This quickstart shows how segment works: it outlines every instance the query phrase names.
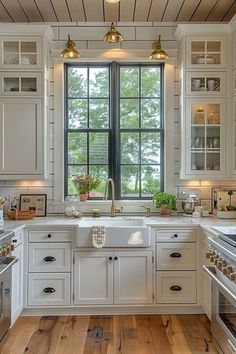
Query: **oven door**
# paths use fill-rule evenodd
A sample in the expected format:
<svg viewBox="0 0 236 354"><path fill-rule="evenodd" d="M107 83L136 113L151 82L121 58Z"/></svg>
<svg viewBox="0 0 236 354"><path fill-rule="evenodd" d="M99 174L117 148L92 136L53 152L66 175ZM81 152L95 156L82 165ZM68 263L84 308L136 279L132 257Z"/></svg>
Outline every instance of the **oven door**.
<svg viewBox="0 0 236 354"><path fill-rule="evenodd" d="M204 270L210 275L213 280L212 289L212 318L211 327L213 339L220 353L229 354L236 354L236 295L231 288L228 287L227 283L223 282L217 275L214 267L204 267Z"/></svg>

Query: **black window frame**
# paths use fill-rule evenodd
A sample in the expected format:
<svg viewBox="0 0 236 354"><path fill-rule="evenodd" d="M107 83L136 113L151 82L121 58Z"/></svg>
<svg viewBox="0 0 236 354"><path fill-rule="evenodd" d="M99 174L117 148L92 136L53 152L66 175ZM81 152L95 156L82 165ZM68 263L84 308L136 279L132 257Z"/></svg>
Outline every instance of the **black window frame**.
<svg viewBox="0 0 236 354"><path fill-rule="evenodd" d="M150 200L152 197L136 197L125 197L121 196L120 159L120 131L127 131L140 132L160 132L160 191L164 191L164 107L164 63L144 63L130 62L128 63L111 61L113 62L81 63L65 63L64 67L65 97L64 112L64 194L65 198L68 194L68 183L67 179L68 173L68 134L70 131L91 132L108 131L108 177L113 179L116 187L115 190L115 198L118 200ZM89 127L82 129L68 129L67 125L68 119L68 67L83 67L88 68L105 67L109 67L109 114L109 128L89 128ZM128 66L139 67L139 71L143 67L147 67L156 66L160 67L160 127L154 129L152 128L120 129L120 108L119 110L120 97L119 76L121 67L126 67ZM87 166L95 164L89 164L89 160L87 160ZM141 170L141 160L138 165ZM141 95L137 99L142 100ZM139 113L139 121L140 119L140 111ZM139 188L139 192L141 192L141 188ZM91 198L94 199L101 199L99 198ZM139 89L140 87L140 81L139 82ZM140 75L139 78L141 80Z"/></svg>

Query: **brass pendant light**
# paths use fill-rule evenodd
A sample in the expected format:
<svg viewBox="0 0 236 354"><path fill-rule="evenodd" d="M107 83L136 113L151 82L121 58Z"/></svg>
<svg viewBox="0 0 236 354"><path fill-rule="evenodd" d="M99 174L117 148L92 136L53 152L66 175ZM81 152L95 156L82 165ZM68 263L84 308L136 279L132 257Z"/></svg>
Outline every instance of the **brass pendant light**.
<svg viewBox="0 0 236 354"><path fill-rule="evenodd" d="M115 43L123 41L124 38L123 38L122 34L117 31L115 27L113 22L111 23L111 27L110 29L106 34L104 37L104 41L108 43Z"/></svg>
<svg viewBox="0 0 236 354"><path fill-rule="evenodd" d="M66 44L66 48L61 52L60 56L66 59L76 59L80 58L80 53L75 49L76 45L74 41L70 39L70 35L68 35L68 40Z"/></svg>
<svg viewBox="0 0 236 354"><path fill-rule="evenodd" d="M168 54L163 50L161 48L161 35L159 35L158 41L153 42L152 47L154 49L152 53L150 54L149 59L154 60L164 60L168 58Z"/></svg>

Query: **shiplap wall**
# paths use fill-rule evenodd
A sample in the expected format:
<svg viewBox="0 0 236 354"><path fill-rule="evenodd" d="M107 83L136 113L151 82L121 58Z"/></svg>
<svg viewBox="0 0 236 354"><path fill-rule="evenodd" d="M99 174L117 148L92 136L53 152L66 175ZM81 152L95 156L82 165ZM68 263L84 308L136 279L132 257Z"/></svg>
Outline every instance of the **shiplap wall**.
<svg viewBox="0 0 236 354"><path fill-rule="evenodd" d="M152 50L152 43L161 33L162 43L162 48L168 52L174 64L174 75L173 79L174 91L174 115L172 120L174 136L174 161L170 161L174 166L174 181L176 193L179 199L183 198L183 192L191 190L199 193L204 205L210 206L211 188L214 182L194 181L192 182L179 180L180 159L180 132L181 130L179 108L179 75L177 43L175 39L174 34L176 28L176 24L144 23L119 23L117 28L123 35L125 39L123 42L116 44L108 44L103 42L103 37L109 28L110 24L106 23L101 24L71 23L55 24L51 24L56 38L52 44L52 50L54 58L59 57L59 53L65 46L68 34L76 41L77 48L81 54L81 60L93 58L103 58L110 59L119 58L119 49L123 49L121 58L124 59L126 54L129 61L136 58L144 60ZM54 183L57 183L57 176L54 175L54 142L58 137L54 135L54 78L53 59L50 71L50 100L49 115L47 125L48 131L49 179L44 181L0 181L0 195L14 197L19 201L19 195L23 193L46 193L48 197L48 213L54 213L61 212L63 209L53 205L54 197ZM232 182L226 182L226 184L232 184ZM217 185L224 183L217 182ZM181 207L178 208L181 212Z"/></svg>

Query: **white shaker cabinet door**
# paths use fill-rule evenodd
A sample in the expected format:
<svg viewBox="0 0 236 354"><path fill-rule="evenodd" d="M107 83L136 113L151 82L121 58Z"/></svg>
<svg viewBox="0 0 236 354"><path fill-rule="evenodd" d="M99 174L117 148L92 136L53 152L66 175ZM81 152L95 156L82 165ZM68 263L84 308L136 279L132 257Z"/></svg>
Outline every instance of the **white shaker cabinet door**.
<svg viewBox="0 0 236 354"><path fill-rule="evenodd" d="M11 325L13 325L16 320L19 316L23 309L23 244L18 245L14 250L11 255L18 258L18 262L15 263L12 268L12 287L11 308Z"/></svg>
<svg viewBox="0 0 236 354"><path fill-rule="evenodd" d="M43 143L43 120L41 104L42 104L40 99L5 99L0 101L0 179L13 179L36 178L42 177L43 171Z"/></svg>

